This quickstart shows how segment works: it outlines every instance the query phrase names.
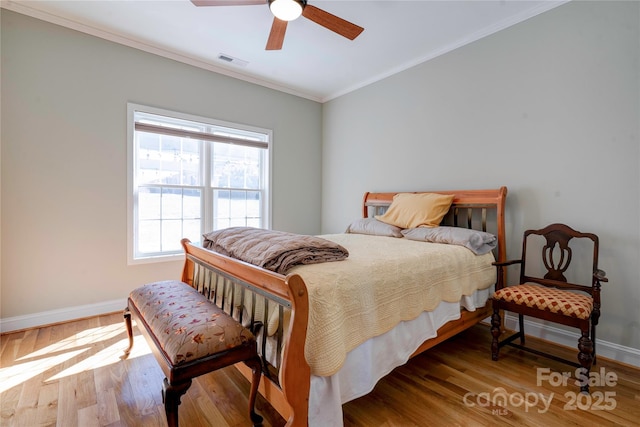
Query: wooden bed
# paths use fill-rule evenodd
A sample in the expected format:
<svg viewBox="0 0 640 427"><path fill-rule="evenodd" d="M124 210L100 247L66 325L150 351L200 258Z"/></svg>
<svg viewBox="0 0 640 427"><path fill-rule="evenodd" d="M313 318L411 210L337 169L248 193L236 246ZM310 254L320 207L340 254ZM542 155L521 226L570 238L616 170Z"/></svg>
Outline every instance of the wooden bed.
<svg viewBox="0 0 640 427"><path fill-rule="evenodd" d="M263 365L263 379L260 384L260 392L284 418L289 426L307 426L309 421L309 401L311 378L311 369L305 358L305 346L310 306L306 284L302 277L296 273L281 275L233 258L203 248L184 239L182 243L186 256L182 280L207 295L212 302L220 306L245 324L256 325L256 335L259 328L269 324L270 307L276 305L280 318L276 334L267 340L267 332L257 338L262 343ZM453 204L441 224L490 232L497 236L497 245L494 251L494 259L501 262L506 259L504 214L507 191L506 187L488 190L431 191L431 193L454 194ZM490 303L471 312L460 308L460 318L449 322L438 328L436 337L425 341L412 353L411 358L489 317L491 313ZM362 217L367 218L384 212L391 203L396 193L365 193L362 205ZM256 319L255 308L260 305L264 301L263 319ZM234 307L243 306L251 300L251 313L241 310L234 311ZM251 379L251 371L239 363L236 367L247 377ZM268 361L266 344L269 339L272 343L272 357ZM284 313L290 314L288 321L282 318Z"/></svg>

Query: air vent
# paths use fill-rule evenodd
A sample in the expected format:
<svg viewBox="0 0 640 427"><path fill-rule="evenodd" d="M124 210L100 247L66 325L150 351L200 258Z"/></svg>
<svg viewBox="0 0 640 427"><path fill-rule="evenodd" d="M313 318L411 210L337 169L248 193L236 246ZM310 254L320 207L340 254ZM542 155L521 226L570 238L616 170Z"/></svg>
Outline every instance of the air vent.
<svg viewBox="0 0 640 427"><path fill-rule="evenodd" d="M237 66L244 67L248 64L248 62L231 56L226 54L221 53L218 55L218 59L225 62L232 64Z"/></svg>

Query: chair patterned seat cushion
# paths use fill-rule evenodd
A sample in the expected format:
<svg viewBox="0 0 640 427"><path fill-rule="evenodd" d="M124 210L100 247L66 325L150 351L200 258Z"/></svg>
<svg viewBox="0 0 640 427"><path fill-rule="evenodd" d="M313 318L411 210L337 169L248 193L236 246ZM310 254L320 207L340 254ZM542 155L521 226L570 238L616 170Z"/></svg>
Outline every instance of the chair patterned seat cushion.
<svg viewBox="0 0 640 427"><path fill-rule="evenodd" d="M204 296L184 282L168 280L146 284L131 292L129 297L154 332L163 352L174 366L215 354L244 345L249 345L255 341L254 335Z"/></svg>
<svg viewBox="0 0 640 427"><path fill-rule="evenodd" d="M524 285L509 286L495 292L493 296L494 300L500 300L506 302L512 302L517 304L561 314L567 316L582 319L588 319L593 309L593 300L590 296L578 294L573 292L540 286L524 284Z"/></svg>

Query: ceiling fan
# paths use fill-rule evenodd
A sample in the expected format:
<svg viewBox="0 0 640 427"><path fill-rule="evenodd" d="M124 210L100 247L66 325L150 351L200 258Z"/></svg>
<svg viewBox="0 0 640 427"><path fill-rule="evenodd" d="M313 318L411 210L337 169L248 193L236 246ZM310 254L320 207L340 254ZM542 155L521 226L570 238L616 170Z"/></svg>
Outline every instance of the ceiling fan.
<svg viewBox="0 0 640 427"><path fill-rule="evenodd" d="M353 40L365 29L314 6L307 4L307 0L190 0L195 6L230 6L247 5L268 4L270 9L274 16L273 22L265 50L280 50L282 47L288 21L294 20L301 15L306 18L334 32L351 40Z"/></svg>

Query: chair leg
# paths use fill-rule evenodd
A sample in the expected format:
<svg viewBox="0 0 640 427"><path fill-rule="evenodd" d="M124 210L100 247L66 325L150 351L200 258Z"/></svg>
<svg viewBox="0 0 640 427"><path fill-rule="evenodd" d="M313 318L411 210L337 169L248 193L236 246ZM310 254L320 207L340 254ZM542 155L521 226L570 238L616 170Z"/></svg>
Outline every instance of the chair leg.
<svg viewBox="0 0 640 427"><path fill-rule="evenodd" d="M181 396L186 393L192 382L191 379L183 383L175 384L170 384L165 377L163 384L162 395L164 404L168 427L178 427L178 408L180 404Z"/></svg>
<svg viewBox="0 0 640 427"><path fill-rule="evenodd" d="M593 347L592 358L592 364L595 365L596 363L596 329L595 325L592 325L591 331L592 349Z"/></svg>
<svg viewBox="0 0 640 427"><path fill-rule="evenodd" d="M499 309L495 308L493 314L491 318L491 333L493 338L491 346L492 356L492 360L497 361L499 356L499 339L501 332L501 317L499 313Z"/></svg>
<svg viewBox="0 0 640 427"><path fill-rule="evenodd" d="M525 340L524 321L524 316L523 314L519 314L519 331L520 343L521 345L525 345Z"/></svg>
<svg viewBox="0 0 640 427"><path fill-rule="evenodd" d="M261 362L259 358L256 358L245 361L245 364L251 368L252 372L252 378L249 399L249 412L250 418L254 426L258 426L262 425L263 418L255 412L255 403L257 395L262 372L262 367Z"/></svg>
<svg viewBox="0 0 640 427"><path fill-rule="evenodd" d="M593 344L593 364L596 365L596 327L599 323L600 311L600 304L595 304L593 311L591 315L591 337Z"/></svg>
<svg viewBox="0 0 640 427"><path fill-rule="evenodd" d="M593 342L589 335L589 328L587 327L581 331L581 336L578 343L579 354L578 355L578 360L581 366L580 371L580 386L581 392L588 393L589 391L589 386L588 382L590 369L593 362Z"/></svg>
<svg viewBox="0 0 640 427"><path fill-rule="evenodd" d="M128 357L133 346L134 341L133 340L133 334L132 327L131 314L128 307L126 307L123 314L129 342L128 348L124 350L124 354L121 359L124 359Z"/></svg>

